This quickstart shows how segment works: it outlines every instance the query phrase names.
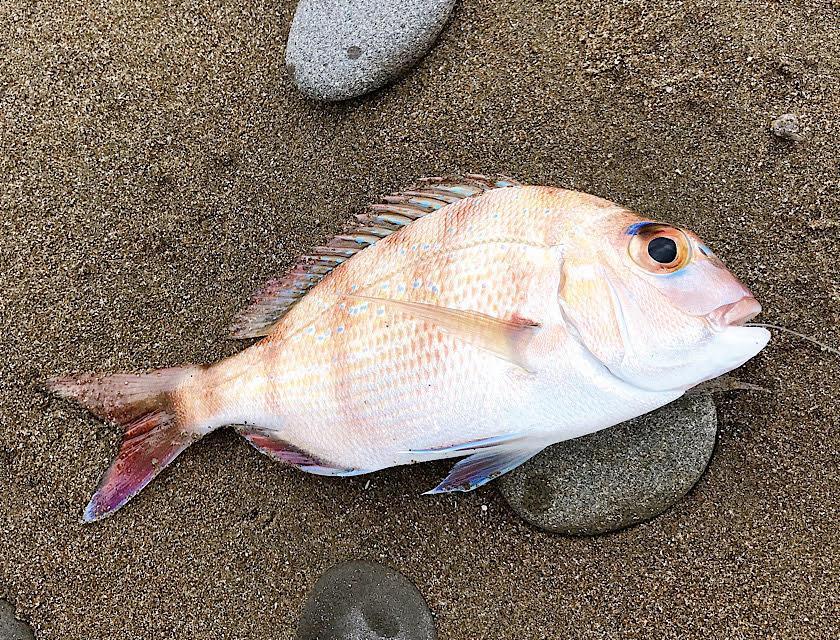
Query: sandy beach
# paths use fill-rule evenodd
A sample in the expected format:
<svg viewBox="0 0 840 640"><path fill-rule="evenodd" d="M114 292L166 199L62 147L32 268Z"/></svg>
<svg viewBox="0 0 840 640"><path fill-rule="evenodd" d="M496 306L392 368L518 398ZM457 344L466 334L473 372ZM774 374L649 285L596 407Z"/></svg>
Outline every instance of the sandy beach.
<svg viewBox="0 0 840 640"><path fill-rule="evenodd" d="M840 431L840 357L782 335L736 375L773 393L731 393L718 398L720 429L717 451L703 480L673 510L647 524L597 538L570 538L544 533L521 522L492 485L454 497L420 496L446 473L446 462L397 469L351 479L319 479L273 463L227 429L193 446L124 510L96 525L82 525L80 514L117 447L117 429L44 392L49 375L85 370L127 370L216 361L241 347L225 337L227 325L256 288L302 253L333 235L369 202L427 175L480 172L584 190L697 231L763 303L763 321L779 323L840 347L840 160L840 5L832 1L538 2L463 0L431 53L400 83L349 103L322 105L302 98L287 77L282 58L295 2L194 0L37 3L33 0L7 0L0 8L0 593L44 640L133 639L286 640L292 636L307 592L327 567L347 559L386 563L414 581L435 615L440 640L529 640L562 638L739 639L826 639L840 635L840 541L837 534ZM769 122L787 111L799 116L805 140L796 144L772 137Z"/></svg>

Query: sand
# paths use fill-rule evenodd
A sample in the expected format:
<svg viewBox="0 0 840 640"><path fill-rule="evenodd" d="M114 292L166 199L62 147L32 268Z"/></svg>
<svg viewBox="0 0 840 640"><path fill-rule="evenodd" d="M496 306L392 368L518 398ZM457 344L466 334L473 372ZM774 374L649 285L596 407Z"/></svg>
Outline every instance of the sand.
<svg viewBox="0 0 840 640"><path fill-rule="evenodd" d="M407 575L428 599L443 640L571 638L827 638L838 636L840 542L837 535L840 357L780 336L738 375L774 390L770 395L735 393L721 399L719 445L705 479L675 508L652 522L604 537L572 539L533 530L514 515L491 485L467 496L421 497L445 473L445 463L398 469L354 479L322 479L283 469L225 430L191 448L123 512L95 526L81 525L80 512L115 450L117 431L43 392L43 379L59 371L131 369L215 360L237 351L224 327L254 289L308 248L330 236L368 201L423 176L466 171L506 173L527 181L584 189L697 230L765 304L765 317L840 346L838 139L840 107L840 37L837 2L747 2L731 0L654 3L636 1L511 3L499 0L463 0L433 51L398 85L347 104L321 106L299 97L285 74L282 56L294 2L5 2L0 10L0 590L44 640L171 638L285 639L291 637L307 591L326 568L343 559L383 561ZM799 115L805 140L797 145L772 138L768 122L785 111Z"/></svg>

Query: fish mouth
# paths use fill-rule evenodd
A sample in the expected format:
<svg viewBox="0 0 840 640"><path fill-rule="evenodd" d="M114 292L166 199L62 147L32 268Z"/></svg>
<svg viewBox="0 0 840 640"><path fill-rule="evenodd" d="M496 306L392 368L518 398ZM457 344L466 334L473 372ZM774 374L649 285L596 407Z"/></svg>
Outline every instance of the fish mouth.
<svg viewBox="0 0 840 640"><path fill-rule="evenodd" d="M723 305L714 310L708 317L713 326L719 329L723 329L733 326L742 326L761 312L762 308L756 299L751 296L746 296L734 302Z"/></svg>

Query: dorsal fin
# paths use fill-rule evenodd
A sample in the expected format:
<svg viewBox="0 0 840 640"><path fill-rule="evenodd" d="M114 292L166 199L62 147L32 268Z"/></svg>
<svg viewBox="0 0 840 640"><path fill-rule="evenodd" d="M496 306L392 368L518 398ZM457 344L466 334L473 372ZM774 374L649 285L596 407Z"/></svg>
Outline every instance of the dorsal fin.
<svg viewBox="0 0 840 640"><path fill-rule="evenodd" d="M249 305L238 314L231 327L231 337L243 339L266 336L273 326L294 304L338 266L366 247L408 225L413 221L448 205L493 189L520 185L517 181L503 177L489 177L473 174L468 174L462 177L441 177L423 178L412 188L382 198L380 202L371 205L368 212L356 216L357 220L344 232L300 258L283 276L273 279L253 297Z"/></svg>

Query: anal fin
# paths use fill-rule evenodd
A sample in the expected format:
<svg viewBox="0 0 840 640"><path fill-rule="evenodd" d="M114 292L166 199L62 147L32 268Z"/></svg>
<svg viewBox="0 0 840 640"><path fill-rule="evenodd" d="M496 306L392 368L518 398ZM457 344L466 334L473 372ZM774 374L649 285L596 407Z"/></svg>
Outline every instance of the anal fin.
<svg viewBox="0 0 840 640"><path fill-rule="evenodd" d="M262 453L274 459L295 467L304 472L326 476L350 476L363 474L369 471L353 469L337 466L304 451L280 438L276 432L270 430L253 427L239 426L236 431L241 435L253 446Z"/></svg>
<svg viewBox="0 0 840 640"><path fill-rule="evenodd" d="M517 448L510 446L500 446L480 451L463 459L457 463L443 481L435 488L423 494L430 495L460 491L471 491L495 479L519 466L538 453L543 449L545 445L538 445L527 448Z"/></svg>

